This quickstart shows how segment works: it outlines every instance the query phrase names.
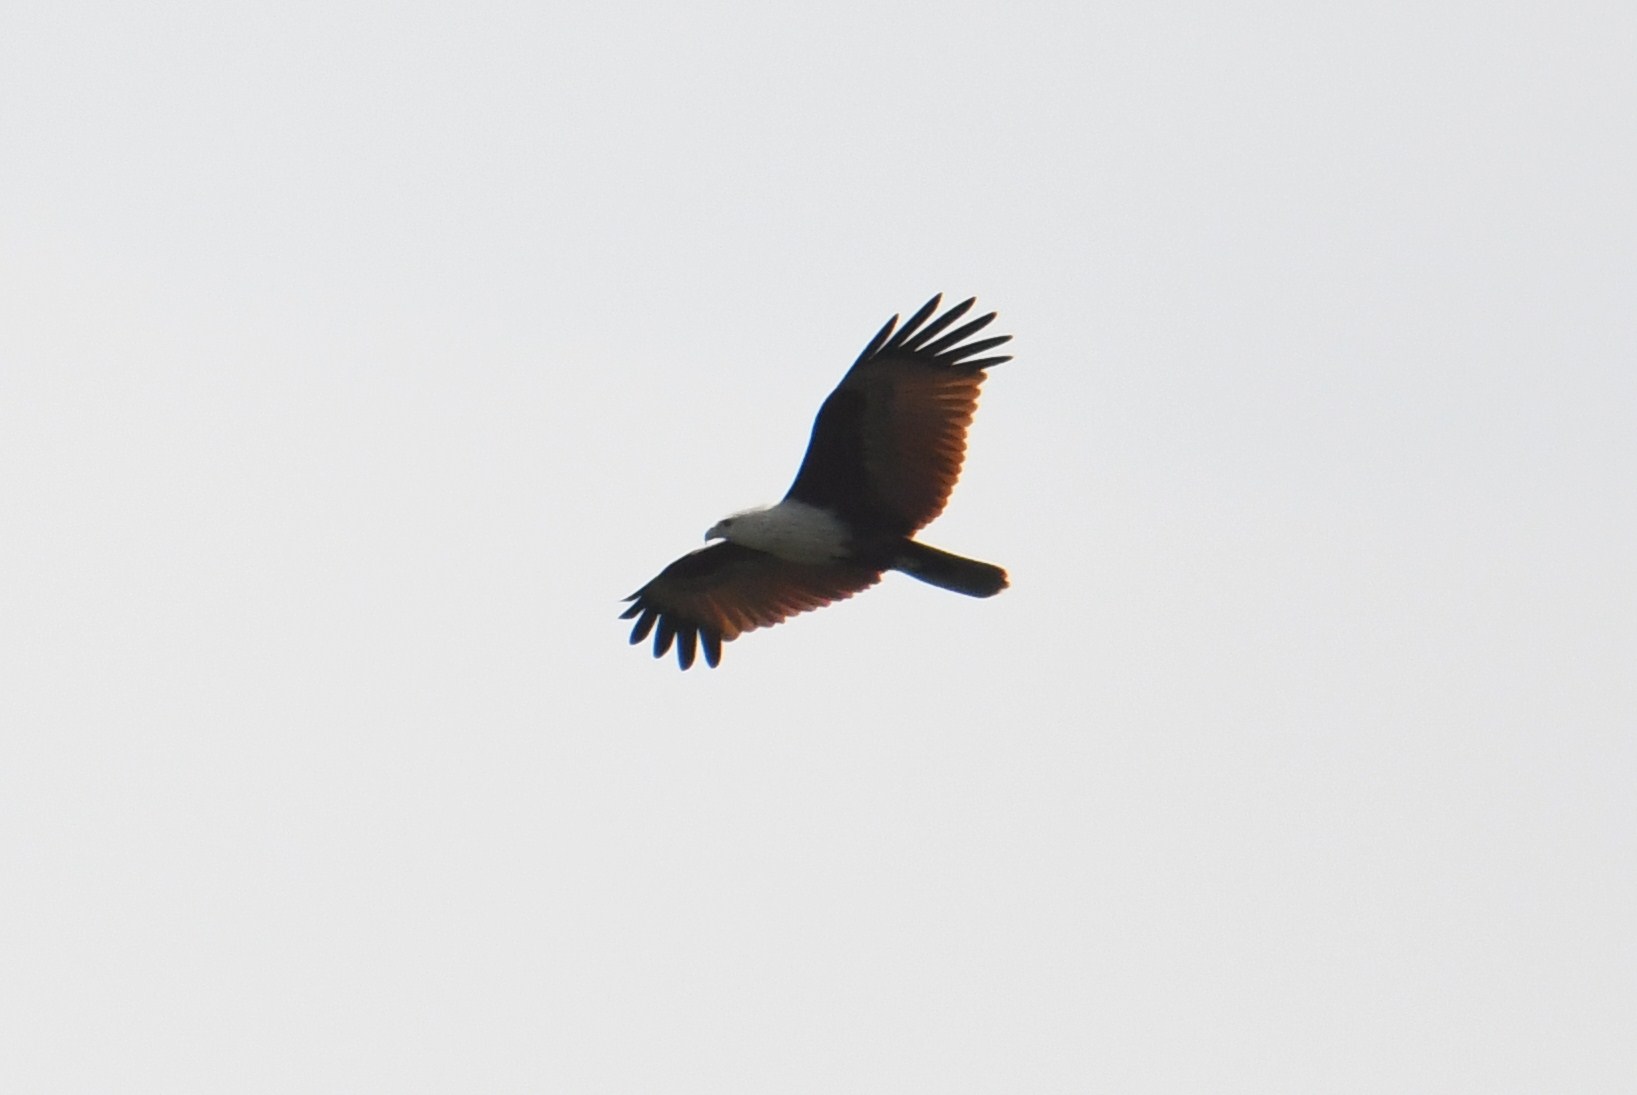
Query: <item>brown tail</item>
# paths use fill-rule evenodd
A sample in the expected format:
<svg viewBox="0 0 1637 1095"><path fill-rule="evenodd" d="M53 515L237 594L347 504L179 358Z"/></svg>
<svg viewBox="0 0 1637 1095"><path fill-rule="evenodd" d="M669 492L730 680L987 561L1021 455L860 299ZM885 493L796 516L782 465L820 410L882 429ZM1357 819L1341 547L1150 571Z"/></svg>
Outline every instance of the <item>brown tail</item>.
<svg viewBox="0 0 1637 1095"><path fill-rule="evenodd" d="M891 567L935 586L974 597L990 597L1008 586L1006 570L991 564L959 556L913 541L905 541Z"/></svg>

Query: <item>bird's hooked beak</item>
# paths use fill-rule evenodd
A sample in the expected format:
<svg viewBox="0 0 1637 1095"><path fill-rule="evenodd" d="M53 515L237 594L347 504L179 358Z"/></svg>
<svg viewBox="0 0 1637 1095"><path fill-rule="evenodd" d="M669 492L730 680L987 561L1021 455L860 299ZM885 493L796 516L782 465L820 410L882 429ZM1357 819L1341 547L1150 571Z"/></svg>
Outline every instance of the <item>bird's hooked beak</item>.
<svg viewBox="0 0 1637 1095"><path fill-rule="evenodd" d="M725 529L726 521L713 525L706 533L704 539L707 541L720 538L725 538Z"/></svg>

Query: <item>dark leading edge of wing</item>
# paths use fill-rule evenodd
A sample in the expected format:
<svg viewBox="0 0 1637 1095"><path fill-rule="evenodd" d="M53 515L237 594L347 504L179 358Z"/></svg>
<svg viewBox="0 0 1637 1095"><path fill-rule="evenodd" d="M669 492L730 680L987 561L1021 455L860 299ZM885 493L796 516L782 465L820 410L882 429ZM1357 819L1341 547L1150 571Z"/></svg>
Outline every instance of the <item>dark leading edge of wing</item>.
<svg viewBox="0 0 1637 1095"><path fill-rule="evenodd" d="M1011 340L1010 334L966 341L995 320L994 311L954 327L972 308L976 298L968 298L934 318L942 297L935 295L900 327L895 315L872 339L817 414L805 456L787 497L827 508L900 535L911 534L940 513L960 472L966 432L977 403L978 391L986 368L1012 359L1010 355L978 356Z"/></svg>

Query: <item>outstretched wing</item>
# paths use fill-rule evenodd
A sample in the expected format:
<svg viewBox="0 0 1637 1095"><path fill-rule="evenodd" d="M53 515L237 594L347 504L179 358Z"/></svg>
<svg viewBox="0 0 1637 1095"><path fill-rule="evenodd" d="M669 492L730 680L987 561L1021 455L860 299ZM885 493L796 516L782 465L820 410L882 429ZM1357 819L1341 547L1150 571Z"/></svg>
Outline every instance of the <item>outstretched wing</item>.
<svg viewBox="0 0 1637 1095"><path fill-rule="evenodd" d="M635 619L629 642L637 644L654 632L653 656L663 657L675 641L681 668L691 667L701 645L707 665L714 667L720 662L721 644L755 628L774 625L793 615L844 599L880 581L881 570L846 564L806 564L790 562L725 540L682 556L626 600L633 602L620 618Z"/></svg>
<svg viewBox="0 0 1637 1095"><path fill-rule="evenodd" d="M949 330L976 302L972 297L931 320L941 301L941 294L929 301L899 329L896 315L877 334L820 409L803 462L786 497L836 511L902 535L911 535L942 512L961 470L966 437L987 367L1009 360L1010 355L975 357L1010 340L1009 334L966 342L995 319L993 311Z"/></svg>

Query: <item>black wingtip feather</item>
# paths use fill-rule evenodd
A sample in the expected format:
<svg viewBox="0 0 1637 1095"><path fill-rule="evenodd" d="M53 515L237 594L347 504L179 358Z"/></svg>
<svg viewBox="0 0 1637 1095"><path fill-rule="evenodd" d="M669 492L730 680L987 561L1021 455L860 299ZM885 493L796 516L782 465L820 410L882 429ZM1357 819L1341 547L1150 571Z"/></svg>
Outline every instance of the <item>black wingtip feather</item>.
<svg viewBox="0 0 1637 1095"><path fill-rule="evenodd" d="M958 346L946 352L942 358L947 362L953 364L959 362L963 359L988 350L1003 344L1011 340L1012 335L1001 335Z"/></svg>
<svg viewBox="0 0 1637 1095"><path fill-rule="evenodd" d="M998 313L992 312L979 317L944 335L933 343L920 347L918 352L930 356L937 357L966 338L987 326L997 318Z"/></svg>
<svg viewBox="0 0 1637 1095"><path fill-rule="evenodd" d="M679 667L685 671L692 667L702 652L706 664L713 668L720 664L723 641L720 634L707 625L690 620L671 617L660 611L644 598L644 590L624 599L633 603L620 614L620 619L634 619L629 639L630 645L640 644L652 634L652 650L654 658L664 658L675 645Z"/></svg>
<svg viewBox="0 0 1637 1095"><path fill-rule="evenodd" d="M629 641L633 645L640 643L646 638L651 631L657 619L657 615L651 609L644 606L633 606L641 609L641 614L633 626ZM630 612L620 618L630 618Z"/></svg>
<svg viewBox="0 0 1637 1095"><path fill-rule="evenodd" d="M886 345L898 322L899 317L895 314L884 325L860 354L858 361L864 361L879 351Z"/></svg>
<svg viewBox="0 0 1637 1095"><path fill-rule="evenodd" d="M658 626L654 634L653 651L654 657L659 658L668 653L675 639L676 633L676 628L673 621L661 615L658 619Z"/></svg>
<svg viewBox="0 0 1637 1095"><path fill-rule="evenodd" d="M915 337L918 328L935 312L941 301L942 293L935 295L911 316L887 346L891 349L901 349L907 340Z"/></svg>
<svg viewBox="0 0 1637 1095"><path fill-rule="evenodd" d="M968 312L975 305L976 298L972 297L953 306L942 315L933 320L926 328L917 332L904 331L894 348L906 353L921 352L927 343Z"/></svg>

